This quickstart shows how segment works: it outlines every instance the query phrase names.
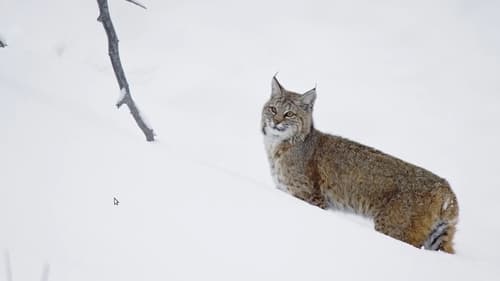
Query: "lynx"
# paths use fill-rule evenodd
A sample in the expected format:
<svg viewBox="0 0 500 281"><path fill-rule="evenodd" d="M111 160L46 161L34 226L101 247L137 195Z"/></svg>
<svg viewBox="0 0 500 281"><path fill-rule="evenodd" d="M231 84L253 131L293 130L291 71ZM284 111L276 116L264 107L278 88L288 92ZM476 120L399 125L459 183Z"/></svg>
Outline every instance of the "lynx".
<svg viewBox="0 0 500 281"><path fill-rule="evenodd" d="M356 213L373 219L375 230L419 248L454 253L453 242L458 216L458 202L447 181L428 171L372 148L341 137L322 133L314 128L312 115L316 94L315 88L302 94L286 90L273 76L271 97L263 107L261 123L265 146L273 178L278 188L298 198L323 209L335 209Z"/></svg>

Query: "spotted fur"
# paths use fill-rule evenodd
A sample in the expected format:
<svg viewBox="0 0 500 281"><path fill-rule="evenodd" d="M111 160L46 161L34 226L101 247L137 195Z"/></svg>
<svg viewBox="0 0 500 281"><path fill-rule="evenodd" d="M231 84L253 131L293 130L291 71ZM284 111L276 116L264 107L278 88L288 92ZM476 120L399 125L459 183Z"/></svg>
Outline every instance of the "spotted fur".
<svg viewBox="0 0 500 281"><path fill-rule="evenodd" d="M273 76L271 97L264 105L261 124L264 140L273 178L278 188L323 209L336 209L356 213L373 219L377 231L410 244L416 247L453 253L453 238L458 217L458 202L447 181L424 169L408 163L372 148L344 138L323 133L314 128L312 115L316 94L316 88L302 94L286 90Z"/></svg>

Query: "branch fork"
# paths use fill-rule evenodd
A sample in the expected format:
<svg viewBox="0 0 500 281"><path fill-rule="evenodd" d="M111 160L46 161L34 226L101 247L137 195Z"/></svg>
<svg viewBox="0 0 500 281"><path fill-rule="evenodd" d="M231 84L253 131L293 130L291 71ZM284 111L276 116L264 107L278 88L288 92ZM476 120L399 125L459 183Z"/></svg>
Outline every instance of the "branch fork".
<svg viewBox="0 0 500 281"><path fill-rule="evenodd" d="M119 40L110 17L109 9L107 0L97 0L100 12L97 20L103 24L108 40L108 52L113 68L121 93L120 99L117 102L116 107L120 108L123 104L127 105L135 121L146 137L146 141L154 141L155 134L153 130L144 120L131 95L129 85L124 72L121 62L118 45ZM134 0L127 0L125 1L130 2L145 9L145 6Z"/></svg>

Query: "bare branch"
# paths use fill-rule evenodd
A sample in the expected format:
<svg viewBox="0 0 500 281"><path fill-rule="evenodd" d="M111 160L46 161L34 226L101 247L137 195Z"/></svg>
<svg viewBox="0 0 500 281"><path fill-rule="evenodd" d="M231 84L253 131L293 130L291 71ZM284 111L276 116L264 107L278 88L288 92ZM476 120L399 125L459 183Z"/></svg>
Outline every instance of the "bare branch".
<svg viewBox="0 0 500 281"><path fill-rule="evenodd" d="M49 276L50 266L49 264L45 264L43 268L42 275L40 280L43 281L49 281Z"/></svg>
<svg viewBox="0 0 500 281"><path fill-rule="evenodd" d="M6 274L6 280L9 281L13 281L12 270L10 258L9 251L7 250L5 250L4 254L5 258Z"/></svg>
<svg viewBox="0 0 500 281"><path fill-rule="evenodd" d="M141 3L137 1L133 0L124 0L126 1L134 4L142 8L147 9L147 7Z"/></svg>
<svg viewBox="0 0 500 281"><path fill-rule="evenodd" d="M122 93L122 96L116 105L119 109L125 103L128 107L134 119L146 137L147 141L154 141L155 133L144 120L131 95L130 90L121 62L119 52L118 43L119 41L110 17L108 4L108 0L97 0L100 12L98 19L102 24L105 30L108 40L108 51L115 75L120 89Z"/></svg>

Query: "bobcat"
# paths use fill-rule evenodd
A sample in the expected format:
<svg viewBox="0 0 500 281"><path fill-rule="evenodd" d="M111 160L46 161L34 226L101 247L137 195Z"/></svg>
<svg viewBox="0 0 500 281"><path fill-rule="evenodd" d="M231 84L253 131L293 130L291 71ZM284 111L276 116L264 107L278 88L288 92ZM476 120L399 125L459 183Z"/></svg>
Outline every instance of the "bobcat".
<svg viewBox="0 0 500 281"><path fill-rule="evenodd" d="M278 188L322 209L338 209L356 213L373 219L376 230L419 248L454 253L452 241L458 217L458 205L456 197L447 181L424 169L408 163L377 150L344 138L323 133L314 128L312 115L316 92L315 88L302 94L286 90L274 76L272 80L272 95L263 107L261 124L264 140L273 178Z"/></svg>

